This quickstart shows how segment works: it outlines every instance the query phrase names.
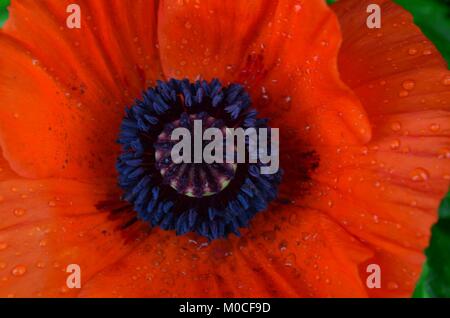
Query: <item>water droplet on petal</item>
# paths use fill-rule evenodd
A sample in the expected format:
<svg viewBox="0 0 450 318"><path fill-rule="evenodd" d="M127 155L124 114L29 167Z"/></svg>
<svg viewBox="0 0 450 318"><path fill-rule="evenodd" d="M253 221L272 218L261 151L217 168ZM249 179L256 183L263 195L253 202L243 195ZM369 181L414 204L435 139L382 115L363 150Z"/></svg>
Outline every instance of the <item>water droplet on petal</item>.
<svg viewBox="0 0 450 318"><path fill-rule="evenodd" d="M45 267L45 263L41 261L40 261L36 263L36 267L41 269Z"/></svg>
<svg viewBox="0 0 450 318"><path fill-rule="evenodd" d="M373 217L374 223L378 224L379 223L379 219L378 215L373 215Z"/></svg>
<svg viewBox="0 0 450 318"><path fill-rule="evenodd" d="M400 140L396 139L397 140L393 140L390 145L390 148L393 150L399 149L400 145L401 145Z"/></svg>
<svg viewBox="0 0 450 318"><path fill-rule="evenodd" d="M442 80L442 84L448 86L450 85L450 75L445 76Z"/></svg>
<svg viewBox="0 0 450 318"><path fill-rule="evenodd" d="M286 257L284 262L285 266L294 266L296 261L296 257L294 253L293 255L292 253L290 254Z"/></svg>
<svg viewBox="0 0 450 318"><path fill-rule="evenodd" d="M369 148L365 146L365 148L364 146L361 150L361 152L363 155L367 155L369 151Z"/></svg>
<svg viewBox="0 0 450 318"><path fill-rule="evenodd" d="M390 290L398 289L399 287L399 285L395 282L388 282L387 287Z"/></svg>
<svg viewBox="0 0 450 318"><path fill-rule="evenodd" d="M23 276L27 271L27 270L26 266L22 265L17 265L19 266L14 267L11 272L13 276L20 277L18 276Z"/></svg>
<svg viewBox="0 0 450 318"><path fill-rule="evenodd" d="M433 132L438 132L440 129L440 125L435 123L434 123L429 126L429 130Z"/></svg>
<svg viewBox="0 0 450 318"><path fill-rule="evenodd" d="M48 204L49 207L55 207L56 206L56 202L54 201L49 201Z"/></svg>
<svg viewBox="0 0 450 318"><path fill-rule="evenodd" d="M438 158L441 159L449 159L450 157L450 148L441 148L440 150L439 148L438 154Z"/></svg>
<svg viewBox="0 0 450 318"><path fill-rule="evenodd" d="M427 181L429 178L429 174L427 170L419 167L413 170L410 175L412 181L419 182Z"/></svg>
<svg viewBox="0 0 450 318"><path fill-rule="evenodd" d="M20 217L24 215L25 215L26 211L26 210L21 208L17 208L13 210L14 215Z"/></svg>
<svg viewBox="0 0 450 318"><path fill-rule="evenodd" d="M409 94L410 93L406 90L401 90L399 93L399 97L407 97Z"/></svg>
<svg viewBox="0 0 450 318"><path fill-rule="evenodd" d="M415 81L411 80L406 80L402 83L402 87L406 90L410 90L414 89L415 85Z"/></svg>
<svg viewBox="0 0 450 318"><path fill-rule="evenodd" d="M417 49L413 48L411 48L408 50L408 54L411 55L415 55L417 53Z"/></svg>
<svg viewBox="0 0 450 318"><path fill-rule="evenodd" d="M396 132L400 131L401 130L401 126L400 122L393 122L391 125L391 129Z"/></svg>
<svg viewBox="0 0 450 318"><path fill-rule="evenodd" d="M281 252L282 252L286 251L288 243L286 241L282 241L281 243L280 241L279 248Z"/></svg>

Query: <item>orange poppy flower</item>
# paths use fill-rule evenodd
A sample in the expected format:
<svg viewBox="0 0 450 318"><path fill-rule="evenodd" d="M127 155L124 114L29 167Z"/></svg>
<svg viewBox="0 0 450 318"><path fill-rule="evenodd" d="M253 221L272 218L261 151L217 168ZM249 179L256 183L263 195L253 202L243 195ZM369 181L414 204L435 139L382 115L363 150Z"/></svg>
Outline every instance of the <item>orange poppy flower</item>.
<svg viewBox="0 0 450 318"><path fill-rule="evenodd" d="M11 1L10 18L0 32L0 144L4 156L0 160L0 296L45 297L163 297L167 296L206 297L218 296L251 297L410 297L419 274L439 201L447 189L450 176L449 151L450 75L440 54L415 26L410 15L392 2L381 0L341 0L331 11L323 1L301 0L220 1L80 0L82 29L66 29L66 7L73 1ZM143 90L160 80L183 79L205 79L206 83L217 77L224 86L240 82L252 99L252 106L275 127L280 127L282 179L277 196L265 211L254 216L247 228L241 228L241 237L230 234L226 239L208 240L197 233L181 235L132 219L136 212L111 213L122 209L115 165L121 151L117 141L126 106L130 106ZM365 27L368 3L381 4L383 28L370 30ZM68 289L66 265L79 264L82 271L82 289ZM381 288L370 289L366 284L368 264L378 264L381 269Z"/></svg>

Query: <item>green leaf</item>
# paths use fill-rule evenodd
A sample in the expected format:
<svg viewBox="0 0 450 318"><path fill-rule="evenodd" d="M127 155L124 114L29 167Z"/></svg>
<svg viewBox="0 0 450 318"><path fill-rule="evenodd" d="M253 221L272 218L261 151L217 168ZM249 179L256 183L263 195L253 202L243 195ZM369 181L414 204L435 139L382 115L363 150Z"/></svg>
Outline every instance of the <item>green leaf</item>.
<svg viewBox="0 0 450 318"><path fill-rule="evenodd" d="M439 222L432 227L432 236L430 244L425 253L427 257L420 280L416 287L413 297L419 298L442 297L450 297L450 191L441 203L439 210Z"/></svg>
<svg viewBox="0 0 450 318"><path fill-rule="evenodd" d="M0 27L4 24L7 19L9 15L7 9L10 3L10 0L0 0Z"/></svg>

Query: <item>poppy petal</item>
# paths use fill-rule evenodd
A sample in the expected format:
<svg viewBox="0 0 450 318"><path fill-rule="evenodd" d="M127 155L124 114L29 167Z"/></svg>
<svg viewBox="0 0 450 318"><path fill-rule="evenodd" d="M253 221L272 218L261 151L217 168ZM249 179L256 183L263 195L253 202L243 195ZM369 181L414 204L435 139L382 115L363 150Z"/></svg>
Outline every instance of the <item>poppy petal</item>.
<svg viewBox="0 0 450 318"><path fill-rule="evenodd" d="M111 220L108 213L98 211L95 207L96 203L110 194L111 189L103 185L108 184L105 179L102 185L82 182L59 180L35 180L13 179L0 182L1 209L0 226L0 297L63 297L76 296L80 289L70 289L65 282L71 273L65 272L69 264L79 265L81 269L81 284L102 269L128 253L138 243L139 235L133 240L126 239L127 231L119 230L122 220Z"/></svg>
<svg viewBox="0 0 450 318"><path fill-rule="evenodd" d="M353 236L374 251L375 255L365 265L376 264L381 266L381 289L367 289L368 295L379 297L410 297L425 257L422 252L428 243L431 225L436 221L439 201L447 190L450 173L448 158L450 140L449 135L450 95L446 87L449 74L444 61L433 46L413 23L411 15L390 1L339 1L334 7L341 21L344 40L339 58L339 65L343 80L354 90L366 109L373 128L371 142L362 147L318 148L321 155L321 165L314 177L314 194L301 200L302 204L323 211L339 223ZM363 27L368 15L365 8L373 2L381 4L383 27L379 30L369 30L364 27L354 28L359 24ZM366 266L361 266L361 280L367 278Z"/></svg>
<svg viewBox="0 0 450 318"><path fill-rule="evenodd" d="M0 148L0 182L6 180L11 179L19 177L18 176L11 168L9 163L4 158Z"/></svg>
<svg viewBox="0 0 450 318"><path fill-rule="evenodd" d="M209 244L192 236L190 240L185 237L175 238L172 234L162 232L154 233L132 253L96 276L87 283L80 296L85 297L106 297L111 296L134 297L253 297L344 296L361 297L366 296L366 292L359 279L358 265L372 256L372 252L356 241L324 214L316 211L304 211L297 208L296 220L291 216L296 212L282 207L271 212L257 217L252 229L241 238L231 238L225 241L214 241Z"/></svg>
<svg viewBox="0 0 450 318"><path fill-rule="evenodd" d="M81 29L69 29L65 23L70 14L65 12L71 1L48 0L44 3L33 1L13 1L10 7L10 18L0 31L0 95L2 124L0 128L0 143L13 169L23 176L32 177L74 177L111 176L114 172L114 164L118 149L115 142L124 108L147 86L161 76L157 49L154 44L156 36L156 8L152 1L78 1L81 11Z"/></svg>
<svg viewBox="0 0 450 318"><path fill-rule="evenodd" d="M241 1L237 3L210 1L203 2L163 1L160 6L158 26L162 65L167 76L179 78L186 77L193 79L200 77L207 79L216 77L225 81L235 81L244 83L251 93L255 108L271 120L272 127L301 130L297 127L314 127L315 132L305 136L310 142L327 144L367 142L370 138L370 127L364 110L357 99L340 80L337 68L336 58L341 39L337 19L323 1Z"/></svg>

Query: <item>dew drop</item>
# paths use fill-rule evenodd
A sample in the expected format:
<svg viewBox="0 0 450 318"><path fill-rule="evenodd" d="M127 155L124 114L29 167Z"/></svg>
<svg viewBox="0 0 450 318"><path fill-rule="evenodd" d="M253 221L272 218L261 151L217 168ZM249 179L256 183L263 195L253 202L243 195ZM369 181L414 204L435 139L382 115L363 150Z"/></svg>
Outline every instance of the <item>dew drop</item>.
<svg viewBox="0 0 450 318"><path fill-rule="evenodd" d="M279 250L282 252L285 252L287 248L288 243L285 241L281 241L283 242L280 242L279 246Z"/></svg>
<svg viewBox="0 0 450 318"><path fill-rule="evenodd" d="M394 290L399 288L399 285L395 282L388 282L387 287L390 290Z"/></svg>
<svg viewBox="0 0 450 318"><path fill-rule="evenodd" d="M369 148L365 146L365 148L364 146L361 150L361 152L363 155L367 155L369 151Z"/></svg>
<svg viewBox="0 0 450 318"><path fill-rule="evenodd" d="M24 215L25 215L26 211L26 210L21 208L17 208L13 210L14 215L18 217L20 217Z"/></svg>
<svg viewBox="0 0 450 318"><path fill-rule="evenodd" d="M6 268L7 264L4 262L0 262L0 270L2 270Z"/></svg>
<svg viewBox="0 0 450 318"><path fill-rule="evenodd" d="M408 50L408 54L411 55L415 55L417 53L417 49L413 48L411 48Z"/></svg>
<svg viewBox="0 0 450 318"><path fill-rule="evenodd" d="M54 201L49 201L48 204L49 207L56 207L56 202Z"/></svg>
<svg viewBox="0 0 450 318"><path fill-rule="evenodd" d="M435 123L434 123L429 126L429 130L433 132L438 132L440 129L440 125Z"/></svg>
<svg viewBox="0 0 450 318"><path fill-rule="evenodd" d="M374 223L378 224L379 223L379 219L378 215L373 215L373 217Z"/></svg>
<svg viewBox="0 0 450 318"><path fill-rule="evenodd" d="M441 148L438 152L438 158L441 159L449 159L450 157L450 148Z"/></svg>
<svg viewBox="0 0 450 318"><path fill-rule="evenodd" d="M420 168L420 167L413 170L410 175L412 181L419 182L427 181L429 179L429 175L428 171L423 168Z"/></svg>
<svg viewBox="0 0 450 318"><path fill-rule="evenodd" d="M296 257L294 253L293 255L292 253L290 254L286 257L284 262L285 266L290 266L290 267L295 265L296 261Z"/></svg>
<svg viewBox="0 0 450 318"><path fill-rule="evenodd" d="M409 94L410 93L406 90L401 90L399 93L399 97L407 97Z"/></svg>
<svg viewBox="0 0 450 318"><path fill-rule="evenodd" d="M0 242L0 251L5 250L8 246L9 245L5 242Z"/></svg>
<svg viewBox="0 0 450 318"><path fill-rule="evenodd" d="M390 148L393 150L399 149L401 144L400 141L401 140L395 139L397 140L393 140L390 145Z"/></svg>
<svg viewBox="0 0 450 318"><path fill-rule="evenodd" d="M40 261L36 263L36 267L41 269L45 267L45 263L41 261Z"/></svg>
<svg viewBox="0 0 450 318"><path fill-rule="evenodd" d="M396 132L400 131L401 130L401 126L400 122L393 122L391 125L391 129Z"/></svg>
<svg viewBox="0 0 450 318"><path fill-rule="evenodd" d="M402 83L402 87L406 90L413 90L415 86L415 81L411 80L406 80Z"/></svg>
<svg viewBox="0 0 450 318"><path fill-rule="evenodd" d="M450 75L445 76L442 80L442 84L448 86L450 85Z"/></svg>
<svg viewBox="0 0 450 318"><path fill-rule="evenodd" d="M27 271L27 270L26 266L22 265L17 265L19 266L14 267L11 272L13 276L20 277L18 276L23 276Z"/></svg>

